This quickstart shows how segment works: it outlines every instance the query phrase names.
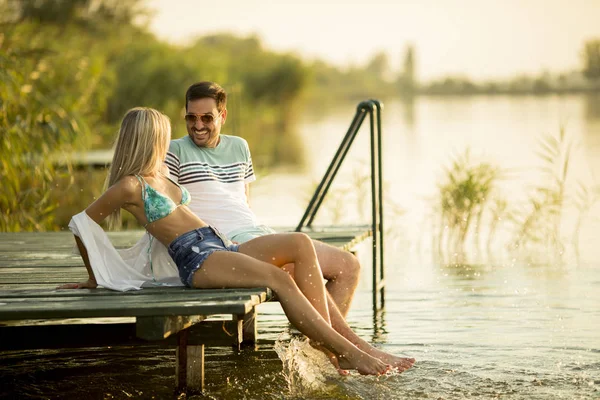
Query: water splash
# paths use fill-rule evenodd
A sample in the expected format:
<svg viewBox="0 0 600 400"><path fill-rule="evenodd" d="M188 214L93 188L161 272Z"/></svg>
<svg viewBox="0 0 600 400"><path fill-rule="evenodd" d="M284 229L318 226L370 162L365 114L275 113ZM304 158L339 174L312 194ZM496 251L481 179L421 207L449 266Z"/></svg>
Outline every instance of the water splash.
<svg viewBox="0 0 600 400"><path fill-rule="evenodd" d="M281 340L281 335L276 341L273 347L283 364L282 375L285 377L289 391L292 396L301 396L309 393L329 391L336 385L328 385L327 381L337 376L337 372L331 364L325 354L320 351L313 348L307 339L292 338L289 342Z"/></svg>

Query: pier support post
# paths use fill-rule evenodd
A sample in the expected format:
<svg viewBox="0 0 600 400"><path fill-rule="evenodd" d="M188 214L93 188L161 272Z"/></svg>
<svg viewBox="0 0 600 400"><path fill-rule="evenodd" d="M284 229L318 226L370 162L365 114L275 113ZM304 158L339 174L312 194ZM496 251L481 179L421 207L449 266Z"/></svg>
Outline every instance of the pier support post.
<svg viewBox="0 0 600 400"><path fill-rule="evenodd" d="M176 366L176 384L180 392L190 392L195 393L204 391L204 345L188 345L188 329L181 331L178 335L178 344L176 352L177 363Z"/></svg>
<svg viewBox="0 0 600 400"><path fill-rule="evenodd" d="M242 334L241 347L246 348L250 347L256 349L256 340L258 335L257 330L257 314L256 307L253 307L251 311L245 314L236 316L238 321L242 320Z"/></svg>

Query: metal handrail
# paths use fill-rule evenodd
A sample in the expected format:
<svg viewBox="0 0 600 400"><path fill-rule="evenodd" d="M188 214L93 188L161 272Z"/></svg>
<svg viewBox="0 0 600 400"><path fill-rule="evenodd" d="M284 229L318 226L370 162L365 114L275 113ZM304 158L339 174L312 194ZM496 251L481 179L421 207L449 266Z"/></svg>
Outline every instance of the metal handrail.
<svg viewBox="0 0 600 400"><path fill-rule="evenodd" d="M385 302L384 260L383 245L383 187L381 147L382 137L381 110L383 105L377 100L372 99L358 104L356 112L348 130L321 181L317 187L301 220L295 230L299 232L306 228L310 228L325 197L362 124L369 115L371 159L371 186L372 208L372 221L373 281L372 285L373 297L373 308L375 312L384 308Z"/></svg>

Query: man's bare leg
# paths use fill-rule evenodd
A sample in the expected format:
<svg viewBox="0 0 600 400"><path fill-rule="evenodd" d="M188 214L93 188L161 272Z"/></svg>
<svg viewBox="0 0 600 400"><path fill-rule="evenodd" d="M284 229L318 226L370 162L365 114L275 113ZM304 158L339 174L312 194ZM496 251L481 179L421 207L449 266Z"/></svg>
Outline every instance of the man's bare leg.
<svg viewBox="0 0 600 400"><path fill-rule="evenodd" d="M346 317L350 308L360 277L361 266L357 258L351 253L321 242L313 240L318 259L324 276L328 281L326 287L328 291L343 317Z"/></svg>
<svg viewBox="0 0 600 400"><path fill-rule="evenodd" d="M347 315L355 293L360 277L360 264L357 258L351 253L319 241L313 240L313 242L324 277L327 281L326 286L327 291L336 305L343 318ZM289 264L282 267L294 277L294 264Z"/></svg>

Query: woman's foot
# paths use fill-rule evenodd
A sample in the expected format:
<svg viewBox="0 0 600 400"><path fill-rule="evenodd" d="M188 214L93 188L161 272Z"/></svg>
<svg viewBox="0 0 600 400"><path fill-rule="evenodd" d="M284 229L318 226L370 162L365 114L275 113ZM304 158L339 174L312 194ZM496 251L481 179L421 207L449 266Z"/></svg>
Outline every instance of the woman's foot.
<svg viewBox="0 0 600 400"><path fill-rule="evenodd" d="M339 365L342 369L356 369L361 375L381 375L387 373L392 367L392 366L370 355L358 350L361 353L353 355L339 356L337 358Z"/></svg>
<svg viewBox="0 0 600 400"><path fill-rule="evenodd" d="M372 346L369 350L363 350L368 354L376 358L398 370L400 373L412 367L415 362L414 358L401 357L390 354L383 351Z"/></svg>
<svg viewBox="0 0 600 400"><path fill-rule="evenodd" d="M315 349L320 351L324 353L333 366L339 374L343 376L347 376L349 373L347 370L340 367L339 362L336 356L330 351L324 347L315 343L314 341L310 340L309 341L310 345Z"/></svg>

